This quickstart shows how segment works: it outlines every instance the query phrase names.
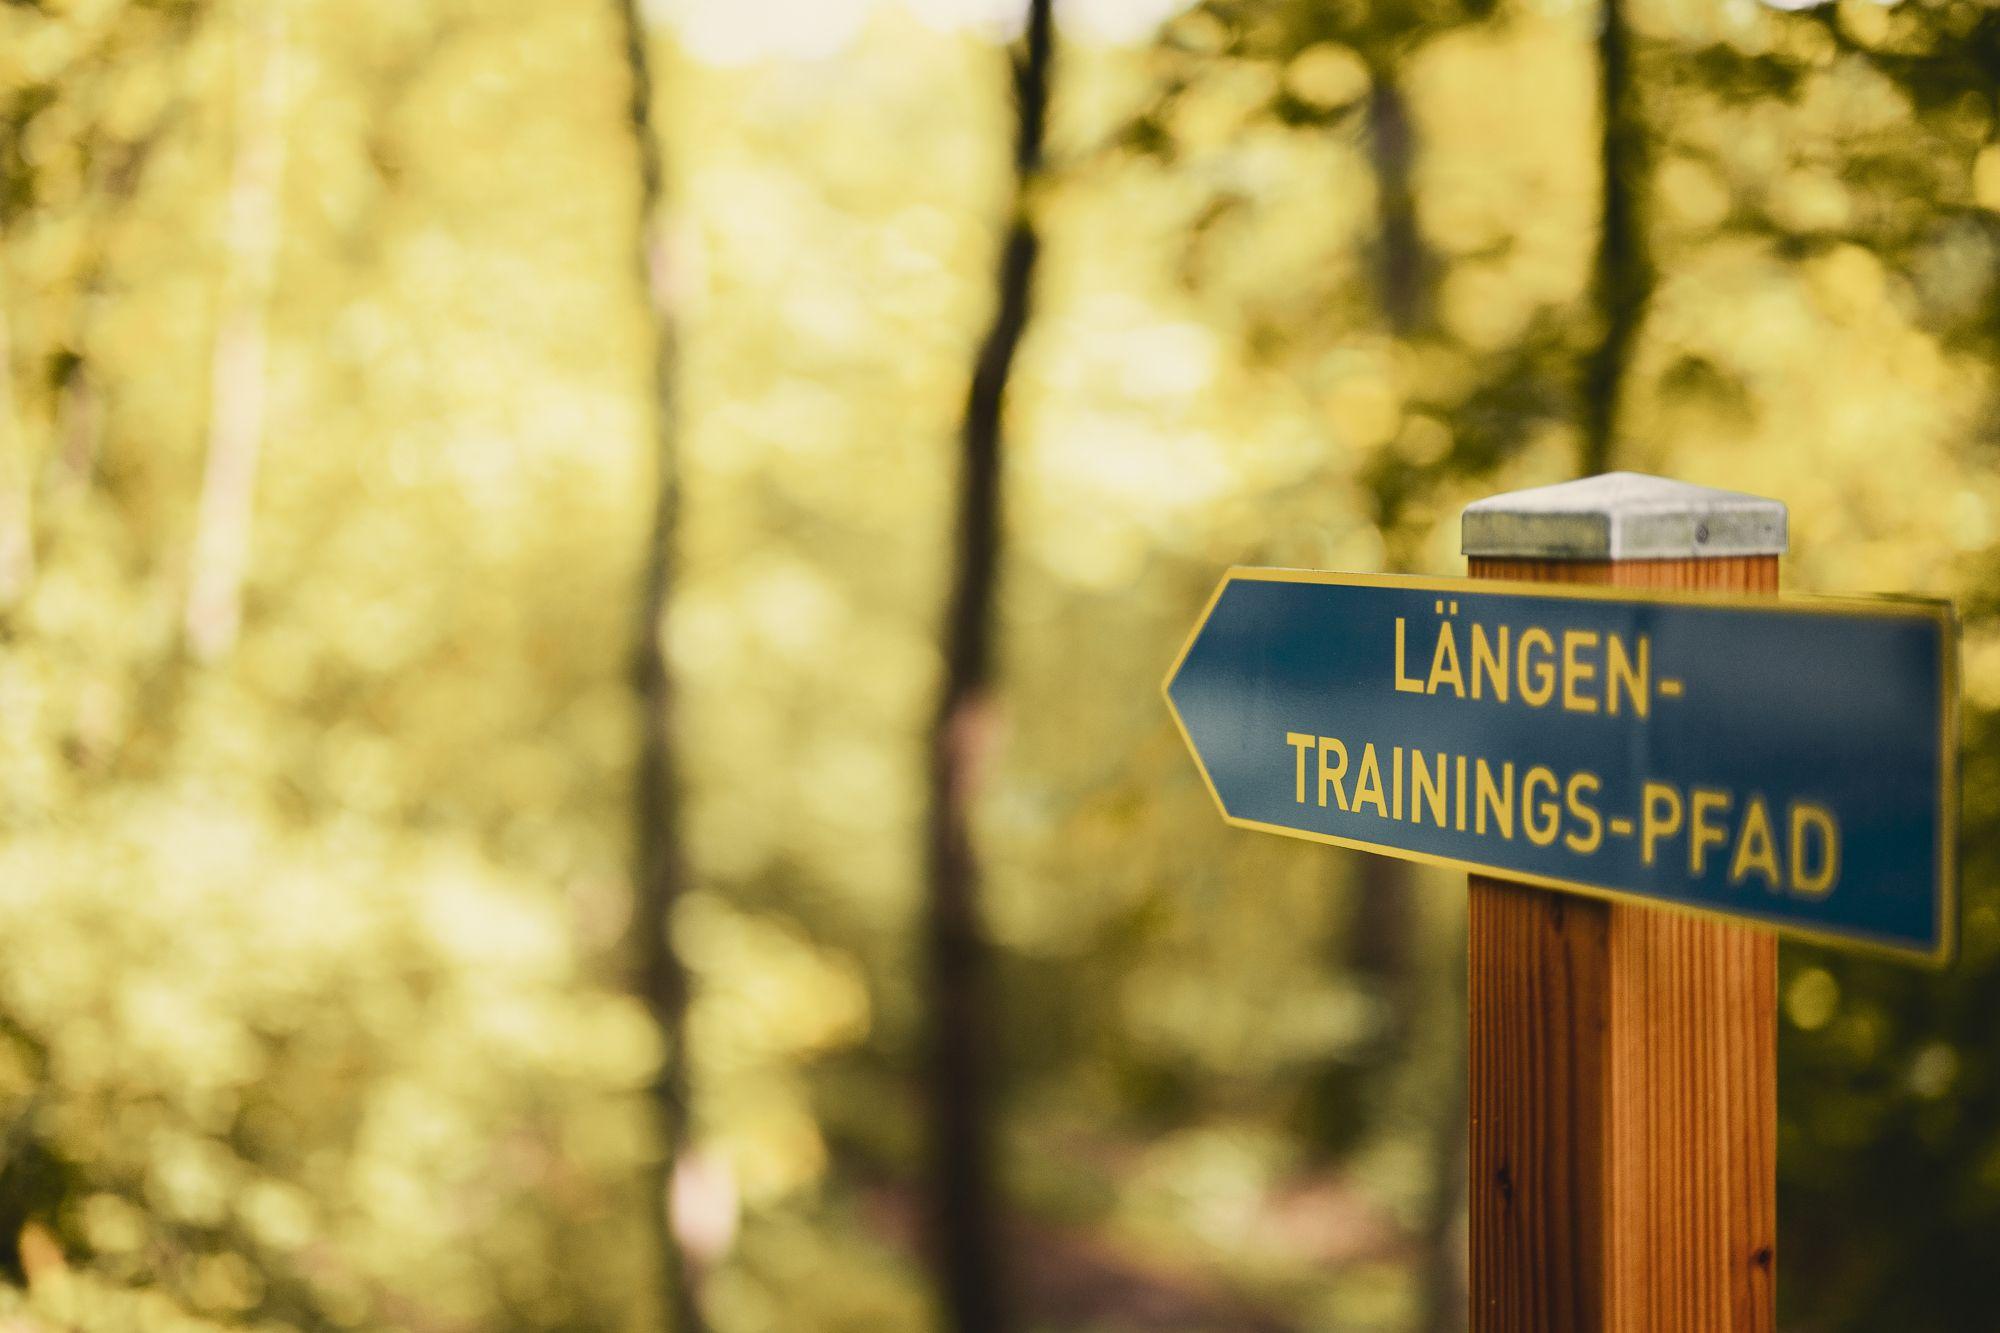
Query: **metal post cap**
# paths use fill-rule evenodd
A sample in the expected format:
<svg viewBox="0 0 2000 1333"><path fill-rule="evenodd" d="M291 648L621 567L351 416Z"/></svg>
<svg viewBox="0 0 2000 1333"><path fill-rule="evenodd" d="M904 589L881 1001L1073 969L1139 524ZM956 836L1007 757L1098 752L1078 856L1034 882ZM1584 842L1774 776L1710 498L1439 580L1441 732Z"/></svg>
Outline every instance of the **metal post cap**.
<svg viewBox="0 0 2000 1333"><path fill-rule="evenodd" d="M1493 496L1467 505L1462 517L1462 551L1465 556L1614 561L1783 554L1788 545L1786 505L1777 500L1629 472L1614 472L1584 479Z"/></svg>

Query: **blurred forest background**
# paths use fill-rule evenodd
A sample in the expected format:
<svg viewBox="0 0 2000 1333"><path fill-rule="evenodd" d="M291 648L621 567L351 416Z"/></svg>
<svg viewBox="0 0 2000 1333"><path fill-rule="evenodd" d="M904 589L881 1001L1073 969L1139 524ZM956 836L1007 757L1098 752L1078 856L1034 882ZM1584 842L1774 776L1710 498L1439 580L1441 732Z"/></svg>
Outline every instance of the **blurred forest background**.
<svg viewBox="0 0 2000 1333"><path fill-rule="evenodd" d="M2000 9L1989 0L1847 0L1792 9L1731 0L1073 0L818 0L4 0L0 42L0 1328L52 1329L1447 1330L1462 1321L1463 881L1223 828L1174 736L1156 685L1222 568L1234 562L1458 574L1457 512L1477 496L1619 466L1781 497L1793 507L1792 590L1947 595L1966 617L1966 884L1961 960L1941 975L1787 943L1781 997L1781 1307L1793 1330L1990 1327L2000 1274Z"/></svg>

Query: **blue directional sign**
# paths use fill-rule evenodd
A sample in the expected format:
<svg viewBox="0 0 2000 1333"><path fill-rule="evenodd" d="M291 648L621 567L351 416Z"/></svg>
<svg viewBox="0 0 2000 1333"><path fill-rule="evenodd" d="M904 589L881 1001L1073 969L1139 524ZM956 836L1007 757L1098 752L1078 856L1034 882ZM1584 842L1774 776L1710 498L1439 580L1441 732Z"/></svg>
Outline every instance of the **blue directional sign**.
<svg viewBox="0 0 2000 1333"><path fill-rule="evenodd" d="M1570 586L1237 569L1224 578L1164 684L1168 703L1226 821L1239 825L1587 894L1624 897L1753 920L1796 934L1945 961L1953 947L1957 792L1957 642L1951 607L1923 601L1752 598Z"/></svg>

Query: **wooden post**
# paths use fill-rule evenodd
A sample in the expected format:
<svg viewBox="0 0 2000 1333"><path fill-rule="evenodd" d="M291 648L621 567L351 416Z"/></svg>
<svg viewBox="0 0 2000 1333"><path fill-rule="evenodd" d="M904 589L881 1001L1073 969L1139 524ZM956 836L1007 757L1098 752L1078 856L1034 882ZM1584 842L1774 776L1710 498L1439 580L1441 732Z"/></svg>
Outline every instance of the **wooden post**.
<svg viewBox="0 0 2000 1333"><path fill-rule="evenodd" d="M1772 1330L1775 1320L1776 939L1766 931L1634 903L1604 901L1472 875L1469 934L1471 1328L1477 1333L1578 1331ZM1786 533L1781 503L1629 474L1611 475L1484 500L1466 509L1463 543L1473 577L1775 594Z"/></svg>

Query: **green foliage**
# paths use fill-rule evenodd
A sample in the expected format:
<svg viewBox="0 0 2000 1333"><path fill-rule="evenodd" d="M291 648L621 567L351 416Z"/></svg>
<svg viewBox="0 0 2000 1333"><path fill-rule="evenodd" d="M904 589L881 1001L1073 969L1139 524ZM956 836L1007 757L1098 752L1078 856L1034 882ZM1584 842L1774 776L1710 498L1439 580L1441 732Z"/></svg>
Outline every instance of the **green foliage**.
<svg viewBox="0 0 2000 1333"><path fill-rule="evenodd" d="M649 331L632 264L636 184L614 7L507 0L288 0L278 50L284 159L270 300L243 299L231 229L255 7L221 0L0 4L0 1156L0 1323L23 1328L654 1328L646 1098L664 1052L627 984L629 778L638 722L625 667L649 515ZM1595 11L1556 0L1370 6L1210 0L1110 44L1079 20L1063 36L1035 315L1009 394L999 696L976 728L987 922L999 948L1006 1160L1022 1307L1045 1328L1408 1328L1421 1321L1452 1226L1462 890L1447 877L1406 881L1393 966L1362 965L1368 887L1354 858L1223 829L1158 704L1157 682L1222 566L1247 562L1457 573L1456 513L1479 494L1571 476L1583 447L1601 189ZM718 1330L922 1329L917 830L960 413L1008 183L1009 92L996 34L945 3L785 5L782 23L723 2L679 5L658 35L685 501L667 626L695 881L672 932L696 984L688 1031L694 1128L674 1207ZM2000 1215L2000 679L1996 345L2000 234L1995 10L1853 0L1804 12L1645 0L1630 7L1652 288L1621 377L1615 464L1780 496L1793 506L1792 588L1951 595L1966 612L1966 906L1962 962L1936 976L1788 945L1782 995L1783 1300L1794 1328L1973 1328L1994 1302ZM267 350L241 639L214 661L189 653L182 630L229 308L252 310Z"/></svg>

